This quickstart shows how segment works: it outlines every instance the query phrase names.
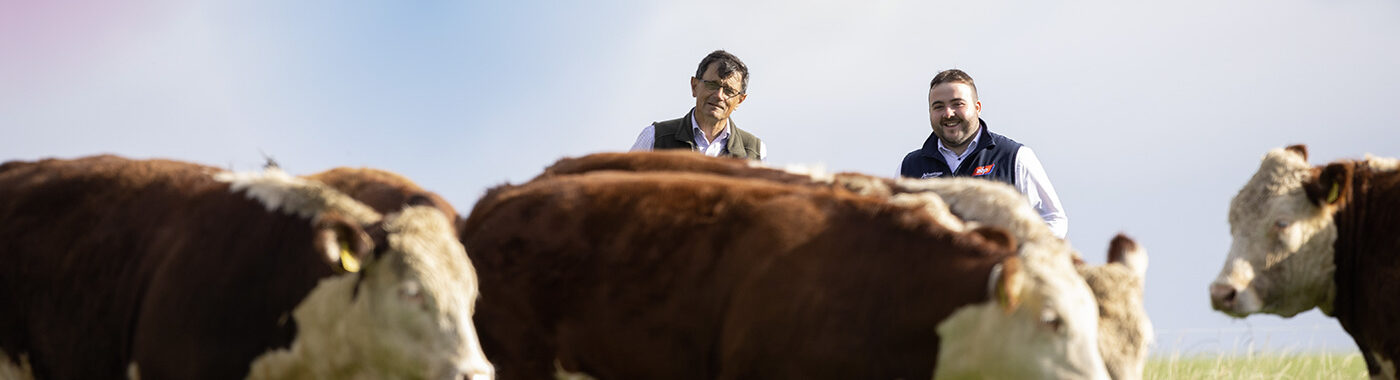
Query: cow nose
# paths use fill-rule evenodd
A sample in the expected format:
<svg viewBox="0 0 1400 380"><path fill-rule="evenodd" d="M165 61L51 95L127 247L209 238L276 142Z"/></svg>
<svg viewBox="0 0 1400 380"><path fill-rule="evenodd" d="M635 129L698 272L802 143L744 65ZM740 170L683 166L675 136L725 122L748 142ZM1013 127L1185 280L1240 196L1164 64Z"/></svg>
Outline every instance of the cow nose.
<svg viewBox="0 0 1400 380"><path fill-rule="evenodd" d="M1231 285L1220 283L1213 283L1210 289L1213 309L1220 310L1233 309L1237 293L1236 289Z"/></svg>
<svg viewBox="0 0 1400 380"><path fill-rule="evenodd" d="M470 369L462 371L454 380L494 380L494 369L489 367L487 368L482 368Z"/></svg>

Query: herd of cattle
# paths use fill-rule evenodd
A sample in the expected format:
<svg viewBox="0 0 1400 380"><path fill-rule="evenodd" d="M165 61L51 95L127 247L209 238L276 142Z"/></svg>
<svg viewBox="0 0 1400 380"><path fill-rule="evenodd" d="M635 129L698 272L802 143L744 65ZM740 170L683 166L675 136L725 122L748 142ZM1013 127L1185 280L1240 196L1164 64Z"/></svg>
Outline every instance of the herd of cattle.
<svg viewBox="0 0 1400 380"><path fill-rule="evenodd" d="M898 379L957 378L1140 379L1153 333L1141 300L1148 257L1139 245L1121 234L1110 242L1107 265L1089 266L1069 243L1056 237L1012 187L979 179L893 179L850 173L829 175L786 171L683 152L633 152L564 158L527 183L494 187L463 218L448 202L399 175L374 169L341 169L295 177L272 166L256 173L237 173L191 163L106 156L0 164L0 379ZM1400 233L1386 231L1400 213L1400 162L1375 158L1310 167L1303 146L1274 150L1232 204L1230 219L1234 242L1225 268L1210 290L1213 307L1234 317L1263 312L1290 316L1315 306L1338 318L1366 355L1371 374L1394 379L1400 336L1384 327L1400 313L1400 270Z"/></svg>

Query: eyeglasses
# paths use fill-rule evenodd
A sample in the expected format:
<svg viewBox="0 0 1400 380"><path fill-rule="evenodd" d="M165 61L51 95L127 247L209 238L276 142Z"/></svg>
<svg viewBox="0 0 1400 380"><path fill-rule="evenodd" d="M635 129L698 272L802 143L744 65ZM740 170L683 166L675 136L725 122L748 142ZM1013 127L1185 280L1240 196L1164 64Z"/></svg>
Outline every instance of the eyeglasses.
<svg viewBox="0 0 1400 380"><path fill-rule="evenodd" d="M709 91L723 90L724 94L729 97L738 96L741 92L740 90L727 86L723 84L719 81L711 80L701 80L701 81Z"/></svg>

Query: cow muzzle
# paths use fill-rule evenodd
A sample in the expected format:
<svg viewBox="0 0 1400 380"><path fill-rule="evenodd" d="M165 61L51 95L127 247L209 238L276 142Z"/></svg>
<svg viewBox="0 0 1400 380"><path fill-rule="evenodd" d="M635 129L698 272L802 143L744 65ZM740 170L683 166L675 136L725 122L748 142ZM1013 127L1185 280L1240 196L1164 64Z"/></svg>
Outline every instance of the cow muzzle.
<svg viewBox="0 0 1400 380"><path fill-rule="evenodd" d="M494 372L490 369L479 369L473 370L461 371L447 377L448 380L494 380Z"/></svg>
<svg viewBox="0 0 1400 380"><path fill-rule="evenodd" d="M1213 309L1238 318L1244 317L1250 314L1259 312L1260 308L1259 299L1255 292L1245 287L1237 287L1231 284L1219 282L1211 283L1210 290L1211 301Z"/></svg>

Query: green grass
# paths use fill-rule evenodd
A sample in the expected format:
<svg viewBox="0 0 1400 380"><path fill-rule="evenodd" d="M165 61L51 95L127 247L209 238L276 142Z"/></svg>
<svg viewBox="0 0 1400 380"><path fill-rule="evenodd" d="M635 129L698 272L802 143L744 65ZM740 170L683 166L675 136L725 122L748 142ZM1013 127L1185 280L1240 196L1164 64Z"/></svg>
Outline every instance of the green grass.
<svg viewBox="0 0 1400 380"><path fill-rule="evenodd" d="M1209 355L1150 357L1144 371L1144 379L1368 379L1364 361L1358 353L1319 353L1301 354L1279 353L1275 354L1256 354L1229 356L1217 356Z"/></svg>

